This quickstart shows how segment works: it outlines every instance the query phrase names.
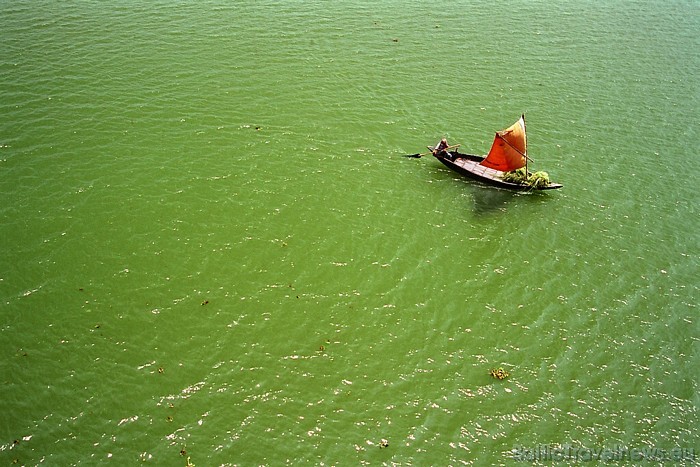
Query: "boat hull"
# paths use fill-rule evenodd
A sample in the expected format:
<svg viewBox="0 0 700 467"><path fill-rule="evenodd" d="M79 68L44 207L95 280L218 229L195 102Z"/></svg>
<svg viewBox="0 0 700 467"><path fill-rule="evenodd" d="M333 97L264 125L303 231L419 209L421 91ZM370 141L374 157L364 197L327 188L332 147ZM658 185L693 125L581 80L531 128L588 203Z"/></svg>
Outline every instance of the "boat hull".
<svg viewBox="0 0 700 467"><path fill-rule="evenodd" d="M463 175L490 185L517 191L544 190L560 189L563 185L555 183L551 183L546 186L536 188L526 184L521 184L503 181L503 176L504 172L499 171L482 166L480 162L484 160L485 156L480 156L460 153L456 151L443 152L434 155L437 159L447 167Z"/></svg>

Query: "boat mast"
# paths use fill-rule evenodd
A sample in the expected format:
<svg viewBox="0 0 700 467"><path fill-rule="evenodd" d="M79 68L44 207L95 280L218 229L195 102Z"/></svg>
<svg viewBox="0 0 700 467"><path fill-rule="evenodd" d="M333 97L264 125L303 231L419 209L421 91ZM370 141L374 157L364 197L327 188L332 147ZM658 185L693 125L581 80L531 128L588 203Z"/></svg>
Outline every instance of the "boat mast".
<svg viewBox="0 0 700 467"><path fill-rule="evenodd" d="M527 178L528 170L528 159L529 159L527 155L527 137L525 121L524 112L521 117L523 121L523 128L525 136L525 147L524 154L526 161L525 167L526 169L526 175L525 175Z"/></svg>

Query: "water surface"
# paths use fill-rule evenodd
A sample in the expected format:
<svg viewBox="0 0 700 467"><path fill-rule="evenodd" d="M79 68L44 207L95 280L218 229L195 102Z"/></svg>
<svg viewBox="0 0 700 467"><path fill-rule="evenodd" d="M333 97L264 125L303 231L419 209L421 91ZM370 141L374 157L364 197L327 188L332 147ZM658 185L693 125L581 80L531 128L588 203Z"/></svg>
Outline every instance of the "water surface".
<svg viewBox="0 0 700 467"><path fill-rule="evenodd" d="M514 1L497 9L477 2L437 2L429 6L364 2L133 2L112 5L96 2L11 2L0 7L0 195L0 300L2 365L0 458L6 463L66 465L146 461L158 465L204 465L359 464L509 464L520 448L698 449L698 202L696 171L700 10L694 2L599 5ZM430 158L404 158L445 137L468 151L485 154L495 131L513 123L522 112L526 115L532 164L566 187L548 194L515 194L466 181ZM511 374L504 382L491 378L488 371L501 366Z"/></svg>

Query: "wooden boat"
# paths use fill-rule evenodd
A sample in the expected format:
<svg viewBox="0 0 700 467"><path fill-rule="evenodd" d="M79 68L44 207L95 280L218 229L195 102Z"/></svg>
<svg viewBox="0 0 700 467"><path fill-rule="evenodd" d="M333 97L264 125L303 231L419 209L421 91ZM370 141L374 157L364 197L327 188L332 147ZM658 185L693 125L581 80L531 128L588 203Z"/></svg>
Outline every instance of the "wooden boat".
<svg viewBox="0 0 700 467"><path fill-rule="evenodd" d="M514 190L548 190L562 188L561 184L549 182L548 175L541 173L536 173L534 179L532 173L528 172L527 140L524 115L522 115L518 121L506 129L496 132L494 141L488 155L484 156L465 154L458 152L458 146L450 146L444 138L434 147L427 147L435 157L446 166L463 175L488 184ZM534 184L535 178L546 175L546 179ZM524 171L516 172L524 167ZM519 173L520 177L514 176Z"/></svg>

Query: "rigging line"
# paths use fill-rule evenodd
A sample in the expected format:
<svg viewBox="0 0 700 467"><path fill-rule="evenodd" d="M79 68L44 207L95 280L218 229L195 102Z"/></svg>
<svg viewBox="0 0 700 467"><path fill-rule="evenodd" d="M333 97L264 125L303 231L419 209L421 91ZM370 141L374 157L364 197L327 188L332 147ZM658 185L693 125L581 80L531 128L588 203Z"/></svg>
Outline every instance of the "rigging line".
<svg viewBox="0 0 700 467"><path fill-rule="evenodd" d="M517 148L514 146L507 140L498 132L495 134L501 139L509 146L513 149L519 154L529 160L534 162L534 160L527 155L522 152Z"/></svg>

